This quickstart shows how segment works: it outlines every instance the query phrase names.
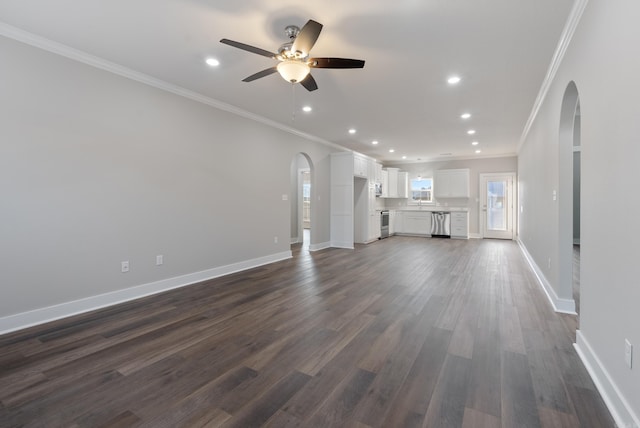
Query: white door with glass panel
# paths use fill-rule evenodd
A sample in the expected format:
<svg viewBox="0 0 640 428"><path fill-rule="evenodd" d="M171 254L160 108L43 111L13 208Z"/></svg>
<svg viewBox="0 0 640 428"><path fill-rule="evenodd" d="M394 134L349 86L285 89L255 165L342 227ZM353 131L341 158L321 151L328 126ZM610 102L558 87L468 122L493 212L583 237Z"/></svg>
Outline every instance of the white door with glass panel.
<svg viewBox="0 0 640 428"><path fill-rule="evenodd" d="M514 239L515 221L515 200L514 195L515 177L515 173L497 173L495 174L480 174L480 209L481 231L483 238Z"/></svg>

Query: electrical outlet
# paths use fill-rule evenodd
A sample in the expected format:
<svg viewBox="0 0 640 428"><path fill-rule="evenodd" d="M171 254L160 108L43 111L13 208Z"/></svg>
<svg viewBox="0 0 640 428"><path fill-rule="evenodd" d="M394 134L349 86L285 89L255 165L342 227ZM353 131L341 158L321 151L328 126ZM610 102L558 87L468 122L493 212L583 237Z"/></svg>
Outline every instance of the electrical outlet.
<svg viewBox="0 0 640 428"><path fill-rule="evenodd" d="M633 347L629 340L625 338L625 362L629 369L632 369L632 365Z"/></svg>
<svg viewBox="0 0 640 428"><path fill-rule="evenodd" d="M274 238L274 243L278 244L276 243L278 243L278 238L276 235Z"/></svg>
<svg viewBox="0 0 640 428"><path fill-rule="evenodd" d="M551 269L551 258L548 258L548 269Z"/></svg>
<svg viewBox="0 0 640 428"><path fill-rule="evenodd" d="M121 272L124 273L129 272L130 268L129 265L129 261L122 261L121 264Z"/></svg>
<svg viewBox="0 0 640 428"><path fill-rule="evenodd" d="M163 255L157 255L156 258L156 265L159 266L163 264Z"/></svg>

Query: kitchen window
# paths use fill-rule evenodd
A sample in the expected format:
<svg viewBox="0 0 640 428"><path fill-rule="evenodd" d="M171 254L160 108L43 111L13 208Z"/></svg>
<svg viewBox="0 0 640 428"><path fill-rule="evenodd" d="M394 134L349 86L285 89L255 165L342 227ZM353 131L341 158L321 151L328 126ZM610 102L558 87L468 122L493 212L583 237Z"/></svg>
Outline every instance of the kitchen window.
<svg viewBox="0 0 640 428"><path fill-rule="evenodd" d="M433 178L418 177L410 180L411 192L411 203L420 205L423 204L429 204L433 203Z"/></svg>

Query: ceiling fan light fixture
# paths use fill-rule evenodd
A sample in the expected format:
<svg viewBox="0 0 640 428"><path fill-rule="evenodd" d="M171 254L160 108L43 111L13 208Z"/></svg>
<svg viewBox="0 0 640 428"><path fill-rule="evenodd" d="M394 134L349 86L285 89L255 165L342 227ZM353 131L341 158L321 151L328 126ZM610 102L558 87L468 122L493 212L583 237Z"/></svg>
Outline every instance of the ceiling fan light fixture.
<svg viewBox="0 0 640 428"><path fill-rule="evenodd" d="M293 60L284 60L277 65L277 69L282 78L288 82L292 83L296 83L300 82L306 78L310 71L310 67L305 63L301 61Z"/></svg>

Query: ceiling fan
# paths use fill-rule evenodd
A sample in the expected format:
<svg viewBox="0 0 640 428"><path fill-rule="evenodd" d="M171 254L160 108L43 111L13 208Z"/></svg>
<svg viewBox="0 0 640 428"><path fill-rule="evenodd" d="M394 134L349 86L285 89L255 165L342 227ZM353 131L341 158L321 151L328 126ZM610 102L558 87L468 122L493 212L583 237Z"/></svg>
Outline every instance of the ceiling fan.
<svg viewBox="0 0 640 428"><path fill-rule="evenodd" d="M320 57L316 58L309 57L309 53L319 36L323 25L310 19L302 28L292 25L286 27L285 32L290 41L281 45L276 54L266 50L242 43L227 39L219 40L224 44L280 61L276 66L268 68L243 79L245 83L279 72L286 81L293 83L299 83L309 91L318 89L317 83L310 73L310 68L326 68L339 69L364 68L364 60Z"/></svg>

